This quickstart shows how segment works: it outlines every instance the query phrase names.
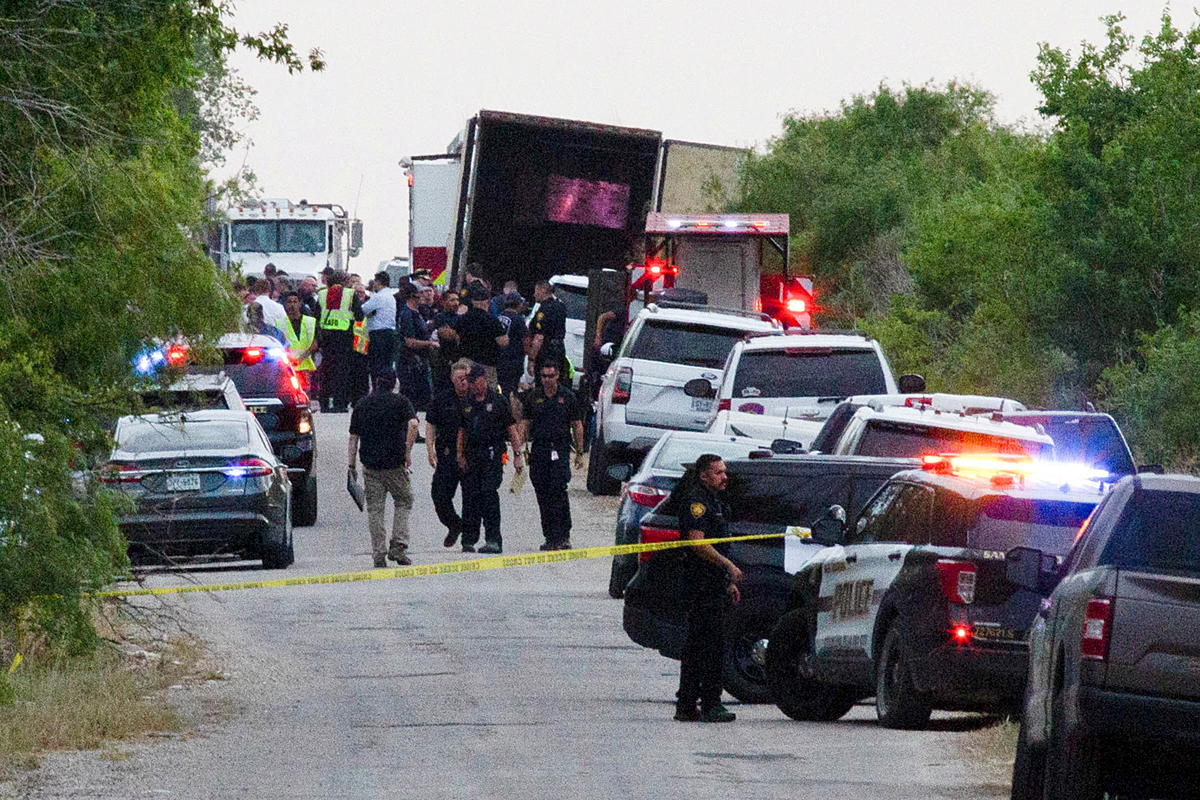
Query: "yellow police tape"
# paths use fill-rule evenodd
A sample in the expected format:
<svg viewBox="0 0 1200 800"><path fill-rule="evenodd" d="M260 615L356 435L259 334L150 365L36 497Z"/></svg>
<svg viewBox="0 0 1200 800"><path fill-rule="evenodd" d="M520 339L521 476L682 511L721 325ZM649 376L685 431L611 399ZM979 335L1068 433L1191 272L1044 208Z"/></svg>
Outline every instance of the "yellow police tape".
<svg viewBox="0 0 1200 800"><path fill-rule="evenodd" d="M811 532L805 528L790 527L786 532L748 535L715 539L671 541L597 547L493 557L334 574L216 584L193 584L169 587L117 589L90 593L95 597L123 597L228 591L405 578L500 569L550 563L558 563L626 554L632 554L708 544L719 544L795 536L807 539Z"/></svg>

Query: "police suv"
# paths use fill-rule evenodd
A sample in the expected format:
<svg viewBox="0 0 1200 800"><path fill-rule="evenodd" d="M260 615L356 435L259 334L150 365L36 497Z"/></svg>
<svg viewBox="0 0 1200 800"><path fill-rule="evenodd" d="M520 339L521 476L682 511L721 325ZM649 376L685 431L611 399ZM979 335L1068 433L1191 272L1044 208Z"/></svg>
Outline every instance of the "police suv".
<svg viewBox="0 0 1200 800"><path fill-rule="evenodd" d="M821 550L794 578L791 607L770 635L766 661L768 678L777 706L795 720L835 720L860 699L875 695L880 723L891 728L923 727L934 708L991 710L1018 706L1024 689L1028 658L1027 634L1043 598L1006 580L1006 554L1016 547L1033 547L1061 559L1107 487L1099 471L1034 461L1020 455L924 455L922 469L897 473L869 501L854 524L846 528L840 507L833 506L813 529L813 538L837 543Z"/></svg>

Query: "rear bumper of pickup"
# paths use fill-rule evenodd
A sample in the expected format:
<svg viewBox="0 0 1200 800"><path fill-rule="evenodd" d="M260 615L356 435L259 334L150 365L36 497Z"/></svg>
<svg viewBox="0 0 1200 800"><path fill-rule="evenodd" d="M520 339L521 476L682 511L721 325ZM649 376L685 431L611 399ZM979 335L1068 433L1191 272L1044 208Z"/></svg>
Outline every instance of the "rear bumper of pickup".
<svg viewBox="0 0 1200 800"><path fill-rule="evenodd" d="M1186 743L1193 746L1200 746L1200 701L1133 694L1085 686L1079 689L1079 708L1080 720L1090 730L1100 732L1105 736L1131 740L1158 740Z"/></svg>

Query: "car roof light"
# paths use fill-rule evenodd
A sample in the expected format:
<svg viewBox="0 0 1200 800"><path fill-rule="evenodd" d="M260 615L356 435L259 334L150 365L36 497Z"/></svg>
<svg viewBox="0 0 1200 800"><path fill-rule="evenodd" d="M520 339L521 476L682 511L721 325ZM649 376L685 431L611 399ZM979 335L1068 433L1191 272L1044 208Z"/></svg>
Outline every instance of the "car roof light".
<svg viewBox="0 0 1200 800"><path fill-rule="evenodd" d="M246 348L243 352L243 361L247 364L255 364L262 360L263 354L262 348L254 347Z"/></svg>
<svg viewBox="0 0 1200 800"><path fill-rule="evenodd" d="M807 313L808 305L806 300L798 298L788 299L787 306L788 312L799 314Z"/></svg>
<svg viewBox="0 0 1200 800"><path fill-rule="evenodd" d="M1010 486L1016 477L1067 483L1105 481L1112 476L1107 471L1079 465L1048 462L1035 462L1027 456L1019 456L1003 454L967 454L940 453L922 455L922 468L931 472L961 476L987 477L996 486Z"/></svg>
<svg viewBox="0 0 1200 800"><path fill-rule="evenodd" d="M272 347L265 350L266 357L272 360L282 360L287 352L281 347Z"/></svg>

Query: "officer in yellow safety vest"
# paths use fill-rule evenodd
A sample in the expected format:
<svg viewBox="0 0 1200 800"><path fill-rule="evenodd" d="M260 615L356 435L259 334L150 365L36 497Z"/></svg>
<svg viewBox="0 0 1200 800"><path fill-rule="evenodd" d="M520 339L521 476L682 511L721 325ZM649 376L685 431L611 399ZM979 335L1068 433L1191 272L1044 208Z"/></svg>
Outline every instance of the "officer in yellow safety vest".
<svg viewBox="0 0 1200 800"><path fill-rule="evenodd" d="M362 318L361 305L350 286L350 277L343 271L336 271L330 277L330 284L318 293L320 312L317 337L318 346L322 355L320 370L320 404L323 412L347 413L350 400L350 372L353 349L353 326L355 321Z"/></svg>
<svg viewBox="0 0 1200 800"><path fill-rule="evenodd" d="M283 302L287 318L280 326L293 360L294 368L304 384L306 390L312 386L311 379L316 367L312 357L316 350L316 318L302 314L303 302L298 293L290 292L283 296Z"/></svg>

